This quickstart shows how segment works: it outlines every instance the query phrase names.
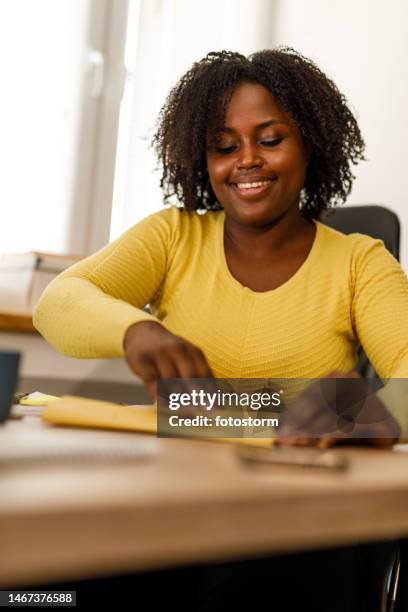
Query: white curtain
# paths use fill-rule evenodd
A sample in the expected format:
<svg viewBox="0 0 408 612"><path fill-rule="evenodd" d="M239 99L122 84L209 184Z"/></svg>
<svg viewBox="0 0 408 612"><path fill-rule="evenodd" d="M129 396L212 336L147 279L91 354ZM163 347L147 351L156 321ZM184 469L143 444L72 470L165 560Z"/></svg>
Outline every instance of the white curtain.
<svg viewBox="0 0 408 612"><path fill-rule="evenodd" d="M0 163L2 170L0 189L1 222L0 227L0 252L16 252L34 250L65 252L69 241L69 230L72 202L81 197L86 206L86 195L77 191L77 169L81 162L80 158L85 136L81 128L82 108L86 74L90 12L90 0L14 0L0 2L0 48L2 83L0 126Z"/></svg>
<svg viewBox="0 0 408 612"><path fill-rule="evenodd" d="M131 0L128 49L134 46L134 58L128 58L128 76L122 106L117 158L115 188L112 218L111 239L142 218L162 207L162 195L159 188L159 173L155 170L156 160L149 146L158 113L170 89L191 64L205 56L208 52L226 49L246 54L273 46L274 34L273 28L275 0L208 0L204 2L188 0ZM137 35L137 45L133 44Z"/></svg>

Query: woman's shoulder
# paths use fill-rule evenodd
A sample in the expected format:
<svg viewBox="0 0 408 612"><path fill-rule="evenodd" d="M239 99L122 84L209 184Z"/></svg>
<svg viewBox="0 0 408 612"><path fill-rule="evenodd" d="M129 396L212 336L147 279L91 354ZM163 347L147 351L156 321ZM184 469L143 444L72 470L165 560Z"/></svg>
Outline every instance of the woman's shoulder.
<svg viewBox="0 0 408 612"><path fill-rule="evenodd" d="M372 250L385 249L383 241L372 237L366 234L355 232L347 234L328 226L321 222L317 222L323 243L332 250L347 254L361 255Z"/></svg>
<svg viewBox="0 0 408 612"><path fill-rule="evenodd" d="M171 205L166 207L161 211L151 214L142 221L149 226L167 226L171 233L181 236L186 236L190 237L197 233L210 233L214 231L223 214L223 211L189 211L183 208Z"/></svg>
<svg viewBox="0 0 408 612"><path fill-rule="evenodd" d="M353 278L368 273L376 275L389 273L394 271L399 274L403 273L400 263L394 257L385 246L382 240L360 233L345 234L319 222L319 227L321 238L322 251L325 255L324 260L329 264L336 262L340 265L347 267Z"/></svg>

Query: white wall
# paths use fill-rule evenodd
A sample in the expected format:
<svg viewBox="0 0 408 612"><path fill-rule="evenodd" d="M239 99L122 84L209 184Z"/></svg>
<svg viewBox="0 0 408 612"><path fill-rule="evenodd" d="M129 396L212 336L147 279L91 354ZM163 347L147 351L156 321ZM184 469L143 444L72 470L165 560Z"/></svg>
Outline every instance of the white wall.
<svg viewBox="0 0 408 612"><path fill-rule="evenodd" d="M399 215L402 225L402 241L401 258L403 266L408 270L408 191L406 182L408 171L408 2L404 0L390 0L386 2L379 0L280 0L277 4L274 27L276 43L292 46L305 55L315 60L333 79L348 99L358 118L367 147L366 152L368 162L361 162L355 169L356 179L349 203L378 203L386 205Z"/></svg>
<svg viewBox="0 0 408 612"><path fill-rule="evenodd" d="M130 371L125 360L120 358L114 359L78 359L69 357L56 352L43 338L36 334L24 333L0 332L0 350L17 350L23 354L20 370L20 376L28 378L72 379L79 382L85 380L94 380L106 382L113 382L140 383L139 379Z"/></svg>

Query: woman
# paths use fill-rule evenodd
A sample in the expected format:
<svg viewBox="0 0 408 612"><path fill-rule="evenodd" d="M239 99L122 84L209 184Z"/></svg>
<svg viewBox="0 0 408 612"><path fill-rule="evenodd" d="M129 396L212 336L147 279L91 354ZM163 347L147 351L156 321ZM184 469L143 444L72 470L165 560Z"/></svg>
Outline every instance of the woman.
<svg viewBox="0 0 408 612"><path fill-rule="evenodd" d="M155 394L155 382L161 378L217 377L222 378L317 378L350 371L356 363L356 350L360 342L381 378L408 377L408 284L402 269L380 242L358 234L345 236L317 222L322 211L346 200L353 181L351 166L363 157L364 145L358 125L337 87L312 62L289 48L256 53L248 59L238 53L212 53L192 67L172 90L162 110L154 143L162 168L161 185L167 200L175 196L181 208L173 207L148 217L107 247L61 274L46 290L35 311L34 325L57 350L75 357L125 357L130 367ZM375 398L380 424L364 434L372 442L390 446L407 428L407 423L394 406L396 420L386 408L387 392ZM300 421L306 431L320 415L312 413L306 425L294 412L284 431L284 443L330 445L337 440L329 435L292 437ZM148 303L153 314L141 309Z"/></svg>
<svg viewBox="0 0 408 612"><path fill-rule="evenodd" d="M162 168L161 185L167 200L176 197L181 208L172 207L147 218L105 248L64 272L46 289L34 314L34 325L57 350L77 358L125 357L132 371L142 379L154 396L156 381L168 378L317 378L349 372L355 364L357 346L361 343L379 375L385 378L408 376L408 283L402 269L380 242L358 234L345 236L317 222L323 210L346 201L354 178L350 167L363 157L364 145L357 123L337 87L309 60L289 48L258 52L248 58L236 53L212 53L192 67L171 92L163 108L154 142ZM362 549L354 548L211 568L204 574L197 570L196 603L184 602L187 610L215 610L257 604L270 597L271 609L336 610L372 610L366 599L367 572ZM323 431L321 436L292 436L307 413L310 427L322 417L306 396L307 410L296 404L281 441L291 444L331 445L338 440ZM381 416L373 426L372 443L391 445L408 426L401 415L392 416L393 402L386 409L386 395L374 399ZM151 314L142 308L149 303Z"/></svg>

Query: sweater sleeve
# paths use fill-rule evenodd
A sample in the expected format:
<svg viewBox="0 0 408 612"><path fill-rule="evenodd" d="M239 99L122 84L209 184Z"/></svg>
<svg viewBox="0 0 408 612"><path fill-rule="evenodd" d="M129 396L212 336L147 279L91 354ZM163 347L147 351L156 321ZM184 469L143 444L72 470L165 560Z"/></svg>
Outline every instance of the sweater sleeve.
<svg viewBox="0 0 408 612"><path fill-rule="evenodd" d="M124 356L123 342L125 333L129 326L137 322L158 319L141 309L158 295L165 279L174 238L176 210L166 210L150 216L131 228L115 241L93 255L81 261L62 273L48 285L36 306L33 317L34 326L55 349L64 354L79 358L108 358Z"/></svg>
<svg viewBox="0 0 408 612"><path fill-rule="evenodd" d="M386 385L378 393L380 398L399 423L403 438L408 438L408 280L400 265L386 249L381 242L369 239L369 247L360 250L354 262L354 294L352 308L352 318L356 333L371 363Z"/></svg>

